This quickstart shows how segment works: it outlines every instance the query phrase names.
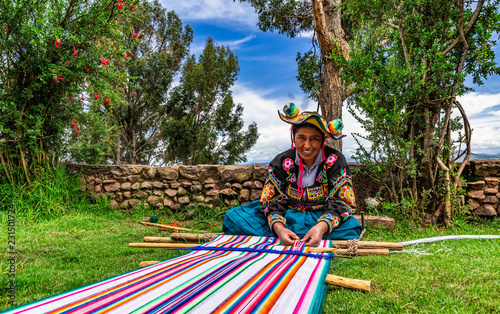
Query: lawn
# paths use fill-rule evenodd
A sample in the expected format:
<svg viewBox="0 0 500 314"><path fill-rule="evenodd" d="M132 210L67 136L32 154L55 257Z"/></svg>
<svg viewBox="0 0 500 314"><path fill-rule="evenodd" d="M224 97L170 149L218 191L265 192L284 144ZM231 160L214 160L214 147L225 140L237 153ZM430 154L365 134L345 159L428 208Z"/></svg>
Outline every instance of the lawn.
<svg viewBox="0 0 500 314"><path fill-rule="evenodd" d="M388 257L378 256L362 256L351 259L333 259L330 273L345 277L367 280L371 281L372 291L367 293L336 287L329 287L326 297L324 313L414 312L419 313L491 313L500 312L500 240L483 240L463 239L438 242L408 247L401 253L391 253ZM142 209L133 213L127 212L100 210L88 212L84 210L73 211L53 218L39 218L31 222L16 214L15 247L16 252L15 291L15 304L20 305L136 269L141 261L168 259L184 252L158 249L128 248L128 242L142 242L143 236L168 236L166 232L158 233L156 228L143 226L137 223L154 212ZM405 241L434 236L458 234L499 234L500 222L496 221L467 223L458 219L450 229L407 227L404 222L397 222L394 232L367 230L364 241ZM0 246L5 257L0 260L1 278L0 310L8 309L10 298L9 281L10 263L8 259L11 255L7 249L7 240L3 232ZM211 213L202 215L189 222L178 222L183 226L190 227L210 216L217 216L216 209ZM212 219L210 222L215 231L221 231L221 219ZM6 212L0 212L1 222L5 229L10 219ZM180 219L180 217L162 217L160 212L160 221L166 222Z"/></svg>

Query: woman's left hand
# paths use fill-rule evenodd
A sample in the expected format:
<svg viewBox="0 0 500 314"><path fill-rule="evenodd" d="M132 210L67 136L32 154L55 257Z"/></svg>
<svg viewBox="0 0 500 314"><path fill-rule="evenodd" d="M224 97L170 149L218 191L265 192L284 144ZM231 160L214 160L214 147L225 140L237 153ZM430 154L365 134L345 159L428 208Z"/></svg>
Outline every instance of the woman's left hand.
<svg viewBox="0 0 500 314"><path fill-rule="evenodd" d="M328 226L325 222L321 221L319 223L309 230L302 240L304 242L306 242L306 245L315 247L319 245L323 235L325 233L328 231Z"/></svg>

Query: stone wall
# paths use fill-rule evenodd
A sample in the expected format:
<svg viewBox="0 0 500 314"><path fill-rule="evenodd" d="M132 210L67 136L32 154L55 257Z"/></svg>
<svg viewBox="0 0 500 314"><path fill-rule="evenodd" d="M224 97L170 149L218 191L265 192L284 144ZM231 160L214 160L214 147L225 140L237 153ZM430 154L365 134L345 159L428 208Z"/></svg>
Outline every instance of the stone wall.
<svg viewBox="0 0 500 314"><path fill-rule="evenodd" d="M123 209L136 207L142 204L147 207L152 207L169 212L175 212L193 207L199 204L206 204L210 206L224 204L229 207L255 200L260 198L263 185L267 175L268 165L251 165L235 166L213 165L185 166L159 167L136 165L115 166L107 165L68 164L67 166L69 171L82 174L83 180L90 192L100 196L107 194L111 199L111 205L113 209ZM364 199L370 196L374 196L375 190L364 177L353 175L355 193L358 199ZM358 207L364 208L364 202L358 202ZM350 164L352 170L356 164Z"/></svg>
<svg viewBox="0 0 500 314"><path fill-rule="evenodd" d="M133 208L142 205L162 209L168 212L175 212L185 210L200 204L205 204L209 206L224 204L230 207L259 199L267 173L267 165L252 165L234 166L212 165L158 167L135 165L128 165L122 166L69 164L68 169L73 172L81 173L84 181L90 191L98 195L107 194L112 199L111 204L112 208L119 209ZM471 206L474 214L482 216L500 216L500 160L472 160L464 170L464 175L467 180L465 202ZM374 197L377 191L376 187L368 177L353 173L353 183L359 211L365 210L366 206L364 200L368 197ZM358 165L354 163L349 164L352 171Z"/></svg>
<svg viewBox="0 0 500 314"><path fill-rule="evenodd" d="M467 189L466 202L471 206L473 214L480 216L487 216L491 217L500 216L500 206L499 202L500 198L500 160L474 160L469 162L469 165L464 170L464 176L470 182L466 182L466 191Z"/></svg>

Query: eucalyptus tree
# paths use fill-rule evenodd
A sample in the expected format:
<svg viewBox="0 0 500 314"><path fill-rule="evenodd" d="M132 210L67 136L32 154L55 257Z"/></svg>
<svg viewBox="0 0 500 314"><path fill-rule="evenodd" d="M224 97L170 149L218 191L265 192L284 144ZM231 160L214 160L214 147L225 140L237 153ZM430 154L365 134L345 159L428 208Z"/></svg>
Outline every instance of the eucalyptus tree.
<svg viewBox="0 0 500 314"><path fill-rule="evenodd" d="M170 117L164 125L163 130L163 137L166 142L166 147L164 151L164 160L168 163L181 163L186 165L203 164L230 164L247 161L245 155L255 143L258 137L256 122L250 124L244 132L244 123L242 118L243 106L233 102L232 94L230 89L235 82L239 69L237 58L229 48L214 44L212 37L208 37L205 47L198 59L193 55L188 58L183 66L180 84L174 89L168 104L172 111Z"/></svg>
<svg viewBox="0 0 500 314"><path fill-rule="evenodd" d="M472 131L465 111L457 97L472 89L464 84L466 76L472 77L474 83L481 84L489 75L500 74L493 50L500 27L499 1L431 0L380 1L366 0L362 1L346 1L346 10L357 31L352 44L352 52L349 58L330 55L344 70L342 78L354 87L351 103L360 113L353 112L366 130L366 136L357 135L370 141L369 148L360 143L356 158L371 167L373 176L380 184L387 199L399 206L406 204L420 209L420 213L428 213L431 223L441 218L449 226L453 208L460 208L457 197L461 175L471 153Z"/></svg>
<svg viewBox="0 0 500 314"><path fill-rule="evenodd" d="M121 64L121 68L128 76L120 90L124 91L123 103L111 108L110 113L120 130L116 144L115 159L116 163L137 163L150 164L161 159L162 138L161 126L169 116L168 95L185 59L188 55L193 36L193 31L189 25L183 26L182 22L174 11L168 11L156 0L154 1L143 1L134 8L136 13L130 23L129 32L136 34L128 39L128 44L131 48L125 61Z"/></svg>
<svg viewBox="0 0 500 314"><path fill-rule="evenodd" d="M319 54L312 50L303 54L298 53L297 57L298 67L298 78L304 91L312 98L317 100L323 116L327 121L342 117L342 103L349 96L351 88L340 76L342 69L336 60L329 56L333 54L347 58L351 49L348 43L350 33L346 28L350 28L350 22L342 18L343 0L289 0L285 1L267 0L238 0L242 2L249 2L255 9L259 16L258 27L264 31L277 31L291 38L303 33L314 32L313 45L319 45ZM328 144L341 151L342 147L341 141L333 141Z"/></svg>

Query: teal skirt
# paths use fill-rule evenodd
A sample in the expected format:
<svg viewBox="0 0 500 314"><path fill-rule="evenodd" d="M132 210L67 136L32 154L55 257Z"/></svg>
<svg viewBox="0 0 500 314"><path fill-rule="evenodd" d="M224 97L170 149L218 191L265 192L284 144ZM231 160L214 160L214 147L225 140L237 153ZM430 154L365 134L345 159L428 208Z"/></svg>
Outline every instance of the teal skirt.
<svg viewBox="0 0 500 314"><path fill-rule="evenodd" d="M259 236L274 237L277 236L271 232L264 214L259 205L259 200L255 200L247 204L229 209L225 215L223 225L224 234L237 235ZM317 219L325 213L321 211L307 211L301 212L293 210L288 210L285 215L286 221L286 227L302 238L311 228L317 224ZM360 235L362 231L362 227L358 220L351 216L348 220L342 223L329 234L324 234L323 239L340 240L355 239L359 239Z"/></svg>

